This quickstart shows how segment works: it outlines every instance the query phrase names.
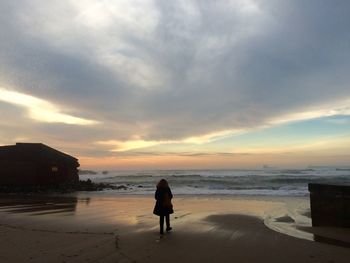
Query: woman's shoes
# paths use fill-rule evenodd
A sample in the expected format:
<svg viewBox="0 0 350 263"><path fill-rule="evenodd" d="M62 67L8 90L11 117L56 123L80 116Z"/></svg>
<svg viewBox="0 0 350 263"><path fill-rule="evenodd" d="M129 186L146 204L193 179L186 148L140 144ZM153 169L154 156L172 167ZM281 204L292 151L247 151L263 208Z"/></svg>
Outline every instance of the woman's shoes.
<svg viewBox="0 0 350 263"><path fill-rule="evenodd" d="M166 230L166 232L168 232L172 230L172 227L167 227ZM163 236L164 233L161 229L160 231L160 235Z"/></svg>

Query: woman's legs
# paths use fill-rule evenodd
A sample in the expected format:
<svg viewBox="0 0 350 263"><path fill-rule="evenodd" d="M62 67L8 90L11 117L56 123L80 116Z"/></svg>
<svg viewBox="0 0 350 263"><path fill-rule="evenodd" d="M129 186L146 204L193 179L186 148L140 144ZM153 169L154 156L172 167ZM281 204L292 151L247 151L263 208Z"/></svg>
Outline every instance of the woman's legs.
<svg viewBox="0 0 350 263"><path fill-rule="evenodd" d="M170 226L170 215L168 214L164 215L160 215L160 221L159 219L160 229L160 234L163 234L164 230L164 218L165 216L166 226L166 231L170 231L172 228Z"/></svg>
<svg viewBox="0 0 350 263"><path fill-rule="evenodd" d="M168 230L170 227L170 215L168 214L164 217L166 217L166 229Z"/></svg>
<svg viewBox="0 0 350 263"><path fill-rule="evenodd" d="M164 215L160 215L160 221L159 219L160 229L160 234L163 234L164 224Z"/></svg>

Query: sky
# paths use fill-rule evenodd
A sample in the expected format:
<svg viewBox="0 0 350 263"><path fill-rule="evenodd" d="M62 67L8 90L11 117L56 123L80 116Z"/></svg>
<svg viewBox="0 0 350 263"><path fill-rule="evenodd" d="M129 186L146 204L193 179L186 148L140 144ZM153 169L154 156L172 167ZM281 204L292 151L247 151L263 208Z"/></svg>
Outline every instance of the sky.
<svg viewBox="0 0 350 263"><path fill-rule="evenodd" d="M277 167L306 167L316 165L344 166L350 164L350 2L346 0L325 1L321 0L234 0L228 1L158 0L1 0L0 8L0 145L9 145L18 142L41 142L79 158L81 168L106 169L222 169L270 166Z"/></svg>

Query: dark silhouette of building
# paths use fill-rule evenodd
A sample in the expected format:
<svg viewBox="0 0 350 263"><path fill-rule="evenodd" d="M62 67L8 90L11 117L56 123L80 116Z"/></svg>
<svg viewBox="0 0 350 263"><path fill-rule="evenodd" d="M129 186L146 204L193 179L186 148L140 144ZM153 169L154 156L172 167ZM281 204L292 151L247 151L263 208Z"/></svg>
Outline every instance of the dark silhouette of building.
<svg viewBox="0 0 350 263"><path fill-rule="evenodd" d="M59 151L41 143L16 143L16 145L0 146L0 185L16 185L25 186L57 184L68 182L74 182L79 181L78 170L79 164L78 159Z"/></svg>
<svg viewBox="0 0 350 263"><path fill-rule="evenodd" d="M350 185L337 185L323 184L309 183L308 187L310 192L310 202L311 208L312 226L325 226L346 227L350 227Z"/></svg>

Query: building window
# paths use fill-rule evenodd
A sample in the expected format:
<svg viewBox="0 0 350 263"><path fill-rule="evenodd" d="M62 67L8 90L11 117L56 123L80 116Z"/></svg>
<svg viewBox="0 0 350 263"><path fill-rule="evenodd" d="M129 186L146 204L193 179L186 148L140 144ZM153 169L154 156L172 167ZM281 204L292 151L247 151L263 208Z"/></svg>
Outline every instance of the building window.
<svg viewBox="0 0 350 263"><path fill-rule="evenodd" d="M52 172L58 172L58 167L54 166L51 168Z"/></svg>

